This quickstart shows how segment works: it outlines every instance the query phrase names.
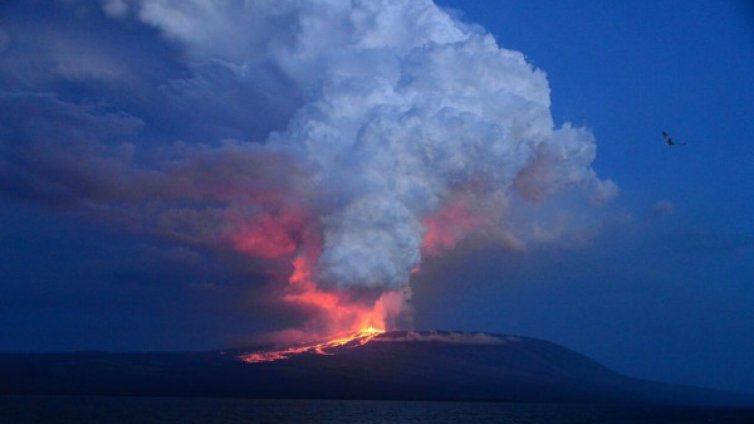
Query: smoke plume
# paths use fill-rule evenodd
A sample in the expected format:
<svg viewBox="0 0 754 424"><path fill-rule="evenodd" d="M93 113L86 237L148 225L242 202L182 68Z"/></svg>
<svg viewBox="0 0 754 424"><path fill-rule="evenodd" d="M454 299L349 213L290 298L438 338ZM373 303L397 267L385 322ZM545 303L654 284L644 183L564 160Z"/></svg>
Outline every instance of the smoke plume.
<svg viewBox="0 0 754 424"><path fill-rule="evenodd" d="M194 125L245 128L246 122L263 136L165 144L155 147L134 146L131 140L150 120L124 112L116 114L47 95L4 94L4 110L19 110L16 121L25 137L23 145L2 143L4 168L23 186L5 187L6 191L60 200L121 218L133 226L179 242L220 249L229 248L283 268L281 300L310 309L308 327L329 333L369 325L387 326L407 308L412 273L420 271L423 258L446 254L461 240L483 234L514 250L524 250L531 235L526 224L509 217L518 203L542 204L562 192L580 192L586 203L600 202L617 194L615 183L597 177L591 166L596 154L594 137L588 128L554 124L550 109L550 91L545 73L533 67L520 52L506 49L480 27L464 23L428 0L255 0L105 0L101 8L112 20L150 26L177 52L189 73L159 86L168 113L192 110L205 117ZM43 104L41 120L82 122L99 132L89 138L62 127L51 137L24 126L23 103Z"/></svg>

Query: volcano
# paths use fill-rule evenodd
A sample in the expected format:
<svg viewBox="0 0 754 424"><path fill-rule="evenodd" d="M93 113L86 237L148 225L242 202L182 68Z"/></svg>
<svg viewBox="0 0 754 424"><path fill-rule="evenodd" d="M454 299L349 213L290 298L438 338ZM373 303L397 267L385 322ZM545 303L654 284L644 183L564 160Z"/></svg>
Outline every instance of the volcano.
<svg viewBox="0 0 754 424"><path fill-rule="evenodd" d="M702 405L754 405L754 396L636 379L619 374L580 354L547 341L526 337L450 331L391 331L330 345L298 350L275 360L249 361L250 355L271 350L270 345L240 349L200 352L122 353L92 352L27 354L8 353L0 354L0 394L179 396L330 399L437 400L505 401L512 402L645 403Z"/></svg>

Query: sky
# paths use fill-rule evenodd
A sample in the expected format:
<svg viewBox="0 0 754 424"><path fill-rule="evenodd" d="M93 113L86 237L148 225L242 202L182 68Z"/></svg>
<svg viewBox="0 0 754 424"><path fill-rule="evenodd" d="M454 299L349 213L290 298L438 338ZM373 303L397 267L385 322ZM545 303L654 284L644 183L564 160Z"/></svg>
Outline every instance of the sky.
<svg viewBox="0 0 754 424"><path fill-rule="evenodd" d="M616 4L597 1L453 1L423 2L309 3L223 2L11 0L0 4L0 323L0 351L143 350L200 350L249 343L261 334L330 333L360 325L364 315L390 326L519 334L557 342L630 376L748 392L754 384L754 158L750 143L754 129L754 9L744 1L641 1ZM660 134L664 130L686 146L666 147Z"/></svg>

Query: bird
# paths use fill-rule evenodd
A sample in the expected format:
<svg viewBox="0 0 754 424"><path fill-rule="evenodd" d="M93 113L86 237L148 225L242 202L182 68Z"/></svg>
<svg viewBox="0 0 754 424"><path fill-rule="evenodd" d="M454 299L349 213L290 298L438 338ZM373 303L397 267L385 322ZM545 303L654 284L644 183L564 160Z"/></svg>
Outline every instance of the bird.
<svg viewBox="0 0 754 424"><path fill-rule="evenodd" d="M675 142L671 138L666 131L662 131L662 135L665 141L668 146L677 146L675 145L682 146L688 144L684 142L683 143Z"/></svg>

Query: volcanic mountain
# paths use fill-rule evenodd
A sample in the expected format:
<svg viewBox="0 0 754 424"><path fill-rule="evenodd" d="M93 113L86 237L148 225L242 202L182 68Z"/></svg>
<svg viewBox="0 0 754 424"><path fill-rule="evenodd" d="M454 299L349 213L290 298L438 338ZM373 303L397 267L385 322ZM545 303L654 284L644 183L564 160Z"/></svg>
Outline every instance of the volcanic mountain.
<svg viewBox="0 0 754 424"><path fill-rule="evenodd" d="M285 350L283 355L276 357L271 347L258 346L253 348L219 351L159 353L119 353L91 352L24 354L8 353L0 354L0 394L128 395L338 399L441 400L469 400L533 402L648 403L754 405L754 396L640 380L621 375L578 353L549 342L527 337L444 331L392 331L356 335L337 343Z"/></svg>

